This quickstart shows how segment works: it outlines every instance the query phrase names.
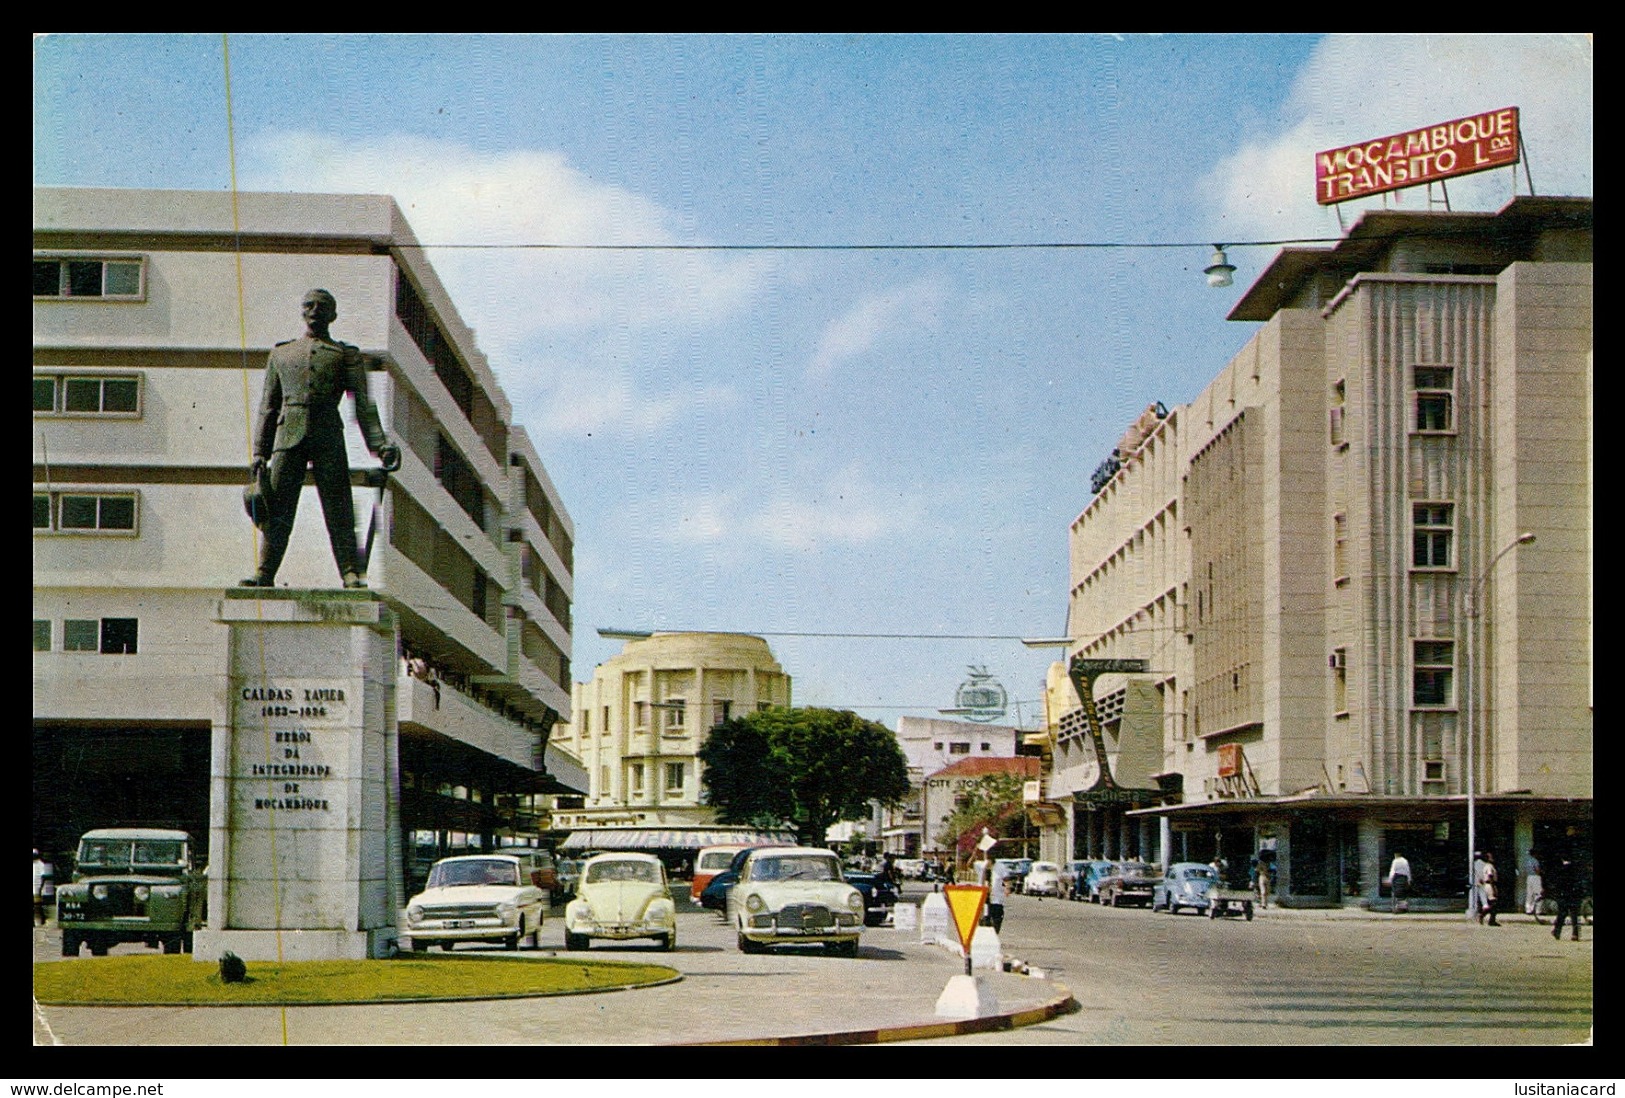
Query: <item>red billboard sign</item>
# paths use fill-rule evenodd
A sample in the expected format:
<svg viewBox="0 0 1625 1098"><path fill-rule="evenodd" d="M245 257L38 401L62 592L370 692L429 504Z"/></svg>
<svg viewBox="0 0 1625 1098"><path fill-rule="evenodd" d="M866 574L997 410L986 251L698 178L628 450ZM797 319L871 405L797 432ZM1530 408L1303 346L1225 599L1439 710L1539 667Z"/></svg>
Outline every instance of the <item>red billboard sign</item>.
<svg viewBox="0 0 1625 1098"><path fill-rule="evenodd" d="M1325 205L1518 163L1520 144L1517 107L1510 107L1317 153L1315 157L1317 203Z"/></svg>
<svg viewBox="0 0 1625 1098"><path fill-rule="evenodd" d="M1218 755L1218 777L1235 777L1241 773L1241 745L1232 743L1220 745Z"/></svg>

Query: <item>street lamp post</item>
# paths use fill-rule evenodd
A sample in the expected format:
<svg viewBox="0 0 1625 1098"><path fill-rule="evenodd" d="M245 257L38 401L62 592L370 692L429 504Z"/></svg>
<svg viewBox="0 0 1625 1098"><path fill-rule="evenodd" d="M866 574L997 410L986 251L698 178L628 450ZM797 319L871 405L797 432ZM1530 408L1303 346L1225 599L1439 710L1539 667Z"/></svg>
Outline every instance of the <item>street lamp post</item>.
<svg viewBox="0 0 1625 1098"><path fill-rule="evenodd" d="M1475 623L1480 615L1480 598L1483 588L1501 559L1520 546L1529 544L1537 540L1532 532L1523 532L1501 549L1482 570L1464 594L1463 616L1466 620L1466 658L1464 662L1468 673L1464 702L1466 738L1467 856L1469 869L1468 882L1467 918L1476 916L1476 865L1477 857L1475 792L1476 788L1475 748L1477 708L1474 702L1478 690L1475 640L1477 633Z"/></svg>

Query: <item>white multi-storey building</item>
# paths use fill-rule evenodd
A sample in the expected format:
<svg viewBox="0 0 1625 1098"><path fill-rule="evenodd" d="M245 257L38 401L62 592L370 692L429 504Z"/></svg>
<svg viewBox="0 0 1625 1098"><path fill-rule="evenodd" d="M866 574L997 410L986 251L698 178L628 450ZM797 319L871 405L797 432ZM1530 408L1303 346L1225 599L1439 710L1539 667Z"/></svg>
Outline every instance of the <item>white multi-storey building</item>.
<svg viewBox="0 0 1625 1098"><path fill-rule="evenodd" d="M1049 796L1069 805L1073 857L1145 855L1206 861L1217 849L1238 866L1271 848L1284 898L1294 903L1385 902L1384 870L1396 849L1413 865L1413 894L1446 907L1461 901L1473 844L1516 866L1532 850L1589 856L1592 794L1592 200L1520 197L1494 213L1368 212L1334 248L1283 250L1229 314L1263 326L1195 400L1140 422L1100 475L1095 496L1071 526L1070 657L1145 660L1147 674L1103 677L1097 685L1107 763L1133 795L1096 784L1100 761L1064 675L1051 673L1053 760Z"/></svg>
<svg viewBox="0 0 1625 1098"><path fill-rule="evenodd" d="M379 492L358 471L373 464L348 413L358 542L371 545L368 584L399 612L404 652L398 695L404 826L417 857L538 836L540 797L582 788L582 775L547 740L556 721L568 718L573 528L566 509L483 357L392 198L368 196L40 188L34 192L34 828L38 847L68 850L79 832L97 825L146 823L183 826L202 842L208 834L209 743L226 629L214 620L221 590L254 573L258 545L241 500L268 351L275 343L303 335L298 302L310 288L327 288L339 302L332 335L374 357L369 390L404 463ZM279 583L297 588L339 585L314 488L307 485Z"/></svg>

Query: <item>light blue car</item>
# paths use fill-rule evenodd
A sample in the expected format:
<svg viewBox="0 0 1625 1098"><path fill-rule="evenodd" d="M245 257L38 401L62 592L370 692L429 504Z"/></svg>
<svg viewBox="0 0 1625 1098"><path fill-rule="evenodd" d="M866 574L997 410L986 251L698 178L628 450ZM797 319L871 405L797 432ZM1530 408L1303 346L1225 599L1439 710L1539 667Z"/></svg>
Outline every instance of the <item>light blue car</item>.
<svg viewBox="0 0 1625 1098"><path fill-rule="evenodd" d="M1207 864L1187 862L1173 864L1153 889L1151 910L1164 909L1175 915L1181 908L1188 908L1199 913L1206 913L1210 904L1209 891L1218 884L1214 870Z"/></svg>
<svg viewBox="0 0 1625 1098"><path fill-rule="evenodd" d="M1115 863L1109 860L1096 859L1069 862L1068 868L1072 875L1072 883L1071 899L1099 903L1099 882L1110 873Z"/></svg>

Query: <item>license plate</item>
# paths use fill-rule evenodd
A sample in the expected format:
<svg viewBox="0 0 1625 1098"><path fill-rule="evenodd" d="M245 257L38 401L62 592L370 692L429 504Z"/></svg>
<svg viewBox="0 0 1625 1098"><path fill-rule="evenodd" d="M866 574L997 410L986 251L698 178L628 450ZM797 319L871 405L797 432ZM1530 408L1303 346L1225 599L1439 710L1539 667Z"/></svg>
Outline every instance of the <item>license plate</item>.
<svg viewBox="0 0 1625 1098"><path fill-rule="evenodd" d="M464 919L462 920L446 920L443 925L448 928L464 928L476 926L476 921L471 919Z"/></svg>

